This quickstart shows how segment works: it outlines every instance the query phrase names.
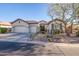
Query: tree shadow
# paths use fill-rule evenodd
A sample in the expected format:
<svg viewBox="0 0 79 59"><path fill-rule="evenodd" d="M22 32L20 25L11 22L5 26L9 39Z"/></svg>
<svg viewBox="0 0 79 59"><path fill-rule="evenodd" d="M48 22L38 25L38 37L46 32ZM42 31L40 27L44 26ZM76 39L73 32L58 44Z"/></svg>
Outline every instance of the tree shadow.
<svg viewBox="0 0 79 59"><path fill-rule="evenodd" d="M0 41L0 52L5 53L9 53L10 54L12 52L20 50L22 52L29 50L29 53L26 55L31 55L29 54L33 52L35 47L40 46L37 44L27 43L23 43L11 42L5 42L7 41L3 42L5 41ZM0 55L1 55L1 54L0 53Z"/></svg>

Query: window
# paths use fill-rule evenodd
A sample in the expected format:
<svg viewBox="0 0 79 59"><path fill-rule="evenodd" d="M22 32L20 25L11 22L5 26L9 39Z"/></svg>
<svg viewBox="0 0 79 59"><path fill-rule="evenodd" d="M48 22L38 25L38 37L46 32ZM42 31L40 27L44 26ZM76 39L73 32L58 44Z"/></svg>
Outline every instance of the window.
<svg viewBox="0 0 79 59"><path fill-rule="evenodd" d="M20 21L19 22L20 24Z"/></svg>

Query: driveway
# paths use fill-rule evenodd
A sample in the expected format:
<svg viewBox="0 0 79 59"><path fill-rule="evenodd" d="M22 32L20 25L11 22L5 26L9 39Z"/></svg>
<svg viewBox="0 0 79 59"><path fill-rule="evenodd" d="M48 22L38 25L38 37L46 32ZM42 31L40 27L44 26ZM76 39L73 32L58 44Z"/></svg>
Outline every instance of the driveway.
<svg viewBox="0 0 79 59"><path fill-rule="evenodd" d="M23 42L24 40L24 42L28 40L30 40L29 35L30 34L22 33L6 33L4 34L0 34L0 41L4 41L17 42Z"/></svg>

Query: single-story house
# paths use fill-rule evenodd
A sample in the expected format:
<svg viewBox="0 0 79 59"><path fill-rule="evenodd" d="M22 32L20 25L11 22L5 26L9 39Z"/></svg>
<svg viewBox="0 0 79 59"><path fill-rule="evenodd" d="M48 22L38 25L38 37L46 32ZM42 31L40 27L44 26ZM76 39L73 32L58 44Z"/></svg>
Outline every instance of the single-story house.
<svg viewBox="0 0 79 59"><path fill-rule="evenodd" d="M7 28L7 32L11 32L22 33L39 33L41 31L41 27L46 30L45 33L47 30L48 33L52 33L53 31L57 29L61 31L61 32L65 32L65 24L63 20L59 19L55 19L48 22L43 20L39 21L33 21L35 20L30 21L26 21L21 19L18 19L12 22L0 22L0 27L3 28ZM79 24L74 24L73 27L73 32L75 32L79 30ZM71 24L67 24L66 29L67 29L71 30L70 29Z"/></svg>
<svg viewBox="0 0 79 59"><path fill-rule="evenodd" d="M60 29L63 33L65 31L64 26L64 22L63 21L59 19L55 19L49 22L47 22L43 20L39 21L40 22L34 21L27 21L20 19L18 19L16 20L11 23L12 25L12 32L21 33L36 33L40 32L40 29L42 25L46 31L47 30L49 32L50 32L56 29Z"/></svg>
<svg viewBox="0 0 79 59"><path fill-rule="evenodd" d="M16 20L10 23L12 24L9 26L12 26L12 31L10 32L23 33L36 33L40 32L41 25L48 33L51 33L55 30L57 29L61 31L59 32L63 32L64 34L65 30L65 24L63 20L59 19L55 19L48 22L47 22L43 20L39 21L40 22L36 21L27 21L20 19L18 19ZM67 28L70 28L68 26L67 24ZM76 27L75 25L76 29L78 26Z"/></svg>
<svg viewBox="0 0 79 59"><path fill-rule="evenodd" d="M12 25L12 32L21 33L37 33L38 26L38 22L34 21L27 21L20 19L18 19L16 20L11 23Z"/></svg>

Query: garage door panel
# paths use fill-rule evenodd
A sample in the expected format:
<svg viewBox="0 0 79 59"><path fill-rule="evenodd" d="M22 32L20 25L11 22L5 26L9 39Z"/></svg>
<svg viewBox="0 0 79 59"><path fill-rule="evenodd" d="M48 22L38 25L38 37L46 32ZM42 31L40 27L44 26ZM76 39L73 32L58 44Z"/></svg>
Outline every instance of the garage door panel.
<svg viewBox="0 0 79 59"><path fill-rule="evenodd" d="M14 32L23 33L28 33L29 32L28 27L22 26L18 26L14 27Z"/></svg>
<svg viewBox="0 0 79 59"><path fill-rule="evenodd" d="M32 33L36 33L37 28L35 27L31 27L31 31Z"/></svg>

